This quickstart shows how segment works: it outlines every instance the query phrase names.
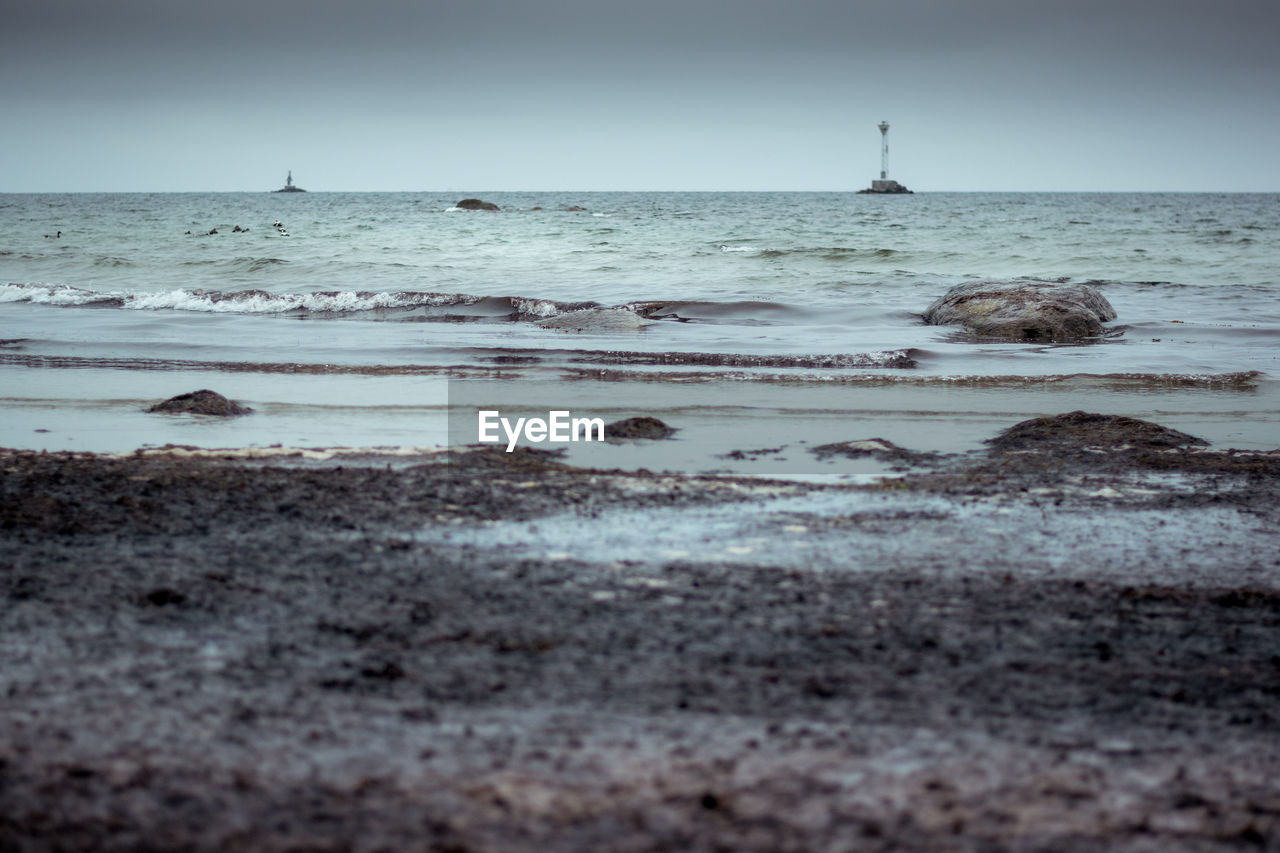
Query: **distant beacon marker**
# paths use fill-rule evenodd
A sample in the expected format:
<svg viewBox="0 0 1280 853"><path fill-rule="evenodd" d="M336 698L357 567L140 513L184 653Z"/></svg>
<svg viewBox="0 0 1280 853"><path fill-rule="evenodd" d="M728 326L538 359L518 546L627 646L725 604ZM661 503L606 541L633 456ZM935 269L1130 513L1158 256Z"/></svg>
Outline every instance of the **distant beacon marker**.
<svg viewBox="0 0 1280 853"><path fill-rule="evenodd" d="M882 121L878 126L882 136L882 152L881 163L880 180L887 180L888 155L888 150L887 135L889 128L889 123Z"/></svg>
<svg viewBox="0 0 1280 853"><path fill-rule="evenodd" d="M913 192L896 181L888 179L888 145L887 136L890 125L883 120L878 126L882 136L881 163L880 178L872 181L872 188L860 190L859 193L870 194L898 194L909 193Z"/></svg>
<svg viewBox="0 0 1280 853"><path fill-rule="evenodd" d="M277 193L288 193L305 192L307 191L293 184L291 170L289 170L287 177L285 186L275 191Z"/></svg>

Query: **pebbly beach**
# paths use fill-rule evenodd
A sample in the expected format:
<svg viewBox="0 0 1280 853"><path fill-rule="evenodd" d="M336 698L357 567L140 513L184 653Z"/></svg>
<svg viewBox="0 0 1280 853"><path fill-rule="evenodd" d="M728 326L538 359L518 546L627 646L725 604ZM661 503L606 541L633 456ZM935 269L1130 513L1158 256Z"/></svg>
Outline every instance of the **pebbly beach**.
<svg viewBox="0 0 1280 853"><path fill-rule="evenodd" d="M982 453L910 460L912 470L856 485L579 468L541 451L464 448L418 456L251 454L172 448L117 455L6 451L0 461L3 695L0 716L0 848L18 850L921 850L1272 849L1280 838L1280 767L1275 702L1280 690L1280 590L1276 587L1280 452L1213 450L1187 434L1145 421L1077 412L1027 421L992 437Z"/></svg>

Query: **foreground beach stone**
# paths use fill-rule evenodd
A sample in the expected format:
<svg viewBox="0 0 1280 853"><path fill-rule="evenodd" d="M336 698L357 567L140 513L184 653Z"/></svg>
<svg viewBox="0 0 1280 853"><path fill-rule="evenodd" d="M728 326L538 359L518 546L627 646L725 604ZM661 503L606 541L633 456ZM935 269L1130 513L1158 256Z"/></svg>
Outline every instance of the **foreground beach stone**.
<svg viewBox="0 0 1280 853"><path fill-rule="evenodd" d="M151 407L147 411L151 413L192 414L227 417L245 415L253 412L252 408L240 405L218 393L207 389L202 389L196 391L178 395Z"/></svg>
<svg viewBox="0 0 1280 853"><path fill-rule="evenodd" d="M1019 340L1073 340L1097 336L1103 333L1103 323L1116 318L1116 312L1099 291L1090 285L1027 281L996 282L987 281L967 283L954 287L931 305L923 314L925 322L932 325L962 325L971 332L985 336Z"/></svg>

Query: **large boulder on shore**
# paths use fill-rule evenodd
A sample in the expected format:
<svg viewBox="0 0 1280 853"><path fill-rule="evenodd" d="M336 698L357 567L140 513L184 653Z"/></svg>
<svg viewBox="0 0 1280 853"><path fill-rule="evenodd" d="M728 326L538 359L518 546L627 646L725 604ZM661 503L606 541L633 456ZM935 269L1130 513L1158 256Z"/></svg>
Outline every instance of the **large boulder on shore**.
<svg viewBox="0 0 1280 853"><path fill-rule="evenodd" d="M1103 332L1103 323L1116 318L1116 312L1098 290L1090 285L1032 281L984 282L967 283L954 287L931 305L923 314L926 323L936 325L962 325L971 332L985 336L1021 340L1071 340L1096 336Z"/></svg>
<svg viewBox="0 0 1280 853"><path fill-rule="evenodd" d="M460 209L467 210L473 210L496 211L501 210L496 204L473 198L468 198L457 202L455 206Z"/></svg>
<svg viewBox="0 0 1280 853"><path fill-rule="evenodd" d="M202 389L196 391L178 395L149 408L147 412L209 415L214 416L235 416L248 414L252 412L251 408L240 405L218 393L207 389Z"/></svg>

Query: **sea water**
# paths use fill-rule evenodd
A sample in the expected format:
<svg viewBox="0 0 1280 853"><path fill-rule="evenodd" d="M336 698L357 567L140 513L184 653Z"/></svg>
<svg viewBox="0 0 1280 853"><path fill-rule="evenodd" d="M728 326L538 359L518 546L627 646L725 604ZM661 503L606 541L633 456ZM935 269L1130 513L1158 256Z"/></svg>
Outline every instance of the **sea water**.
<svg viewBox="0 0 1280 853"><path fill-rule="evenodd" d="M605 418L651 414L682 430L642 463L613 447L575 448L575 461L693 470L745 470L728 450L769 450L753 461L781 472L817 443L879 436L914 449L965 450L1024 417L1081 409L1145 417L1201 436L1222 447L1269 448L1280 445L1280 194L1193 194L519 193L479 193L501 211L459 210L455 193L0 194L0 447L116 451L173 443L198 447L431 445L465 440L444 418L450 399L527 410L568 409ZM920 313L951 286L965 281L1025 279L1093 283L1119 313L1102 337L1070 344L989 341L921 322ZM206 386L255 409L253 416L229 420L148 414L150 404ZM546 327L545 321L588 306L639 309L644 323L585 332Z"/></svg>

